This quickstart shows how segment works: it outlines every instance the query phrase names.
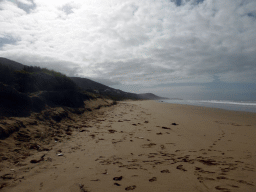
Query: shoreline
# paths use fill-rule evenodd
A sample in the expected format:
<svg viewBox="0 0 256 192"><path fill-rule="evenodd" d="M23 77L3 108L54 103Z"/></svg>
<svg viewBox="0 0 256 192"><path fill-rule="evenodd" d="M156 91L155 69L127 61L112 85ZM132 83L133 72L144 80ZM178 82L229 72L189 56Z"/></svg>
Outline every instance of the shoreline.
<svg viewBox="0 0 256 192"><path fill-rule="evenodd" d="M215 108L227 110L232 111L236 111L247 112L256 113L256 107L255 107L248 105L242 105L226 103L224 102L223 104L219 103L203 102L201 102L205 100L175 100L179 102L166 102L165 100L161 101L160 99L159 103L165 103L178 104L183 105L198 106L210 108ZM170 101L172 101L171 99Z"/></svg>
<svg viewBox="0 0 256 192"><path fill-rule="evenodd" d="M59 124L73 127L70 135L53 145L49 151L36 151L36 149L30 149L31 155L15 164L3 160L0 165L0 184L2 192L22 191L72 191L76 192L87 191L138 191L142 192L165 191L190 191L194 192L201 191L256 191L256 175L255 171L256 161L255 147L256 133L256 113L231 111L215 108L175 104L150 101L120 101L117 105L105 107L73 117L74 121L63 119ZM32 159L39 162L31 163ZM20 153L13 148L14 153ZM1 140L1 144L6 140Z"/></svg>
<svg viewBox="0 0 256 192"><path fill-rule="evenodd" d="M202 106L189 104L182 104L174 103L162 102L158 102L156 103L168 104L175 105L180 106L178 105L183 106L196 107L201 108L207 110L207 109L214 110L221 110L229 112L234 112L243 113L254 114L255 116L256 112L246 111L244 111L234 110L221 108L213 107Z"/></svg>

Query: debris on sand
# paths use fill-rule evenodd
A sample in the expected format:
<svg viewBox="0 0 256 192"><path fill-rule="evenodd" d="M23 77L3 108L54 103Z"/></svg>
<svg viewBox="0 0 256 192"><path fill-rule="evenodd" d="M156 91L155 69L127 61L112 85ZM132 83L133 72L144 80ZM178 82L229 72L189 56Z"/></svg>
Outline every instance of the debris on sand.
<svg viewBox="0 0 256 192"><path fill-rule="evenodd" d="M45 153L44 156L43 154L39 160L35 160L35 159L30 161L30 163L39 163L40 161L44 161L44 159Z"/></svg>

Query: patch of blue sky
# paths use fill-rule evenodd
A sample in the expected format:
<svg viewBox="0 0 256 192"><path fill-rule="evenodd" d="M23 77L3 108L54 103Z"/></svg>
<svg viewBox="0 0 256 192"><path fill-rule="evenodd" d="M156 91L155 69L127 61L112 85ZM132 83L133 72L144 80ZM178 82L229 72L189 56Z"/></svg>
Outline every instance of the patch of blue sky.
<svg viewBox="0 0 256 192"><path fill-rule="evenodd" d="M12 37L6 36L8 37L0 37L0 49L2 49L2 47L6 44L14 44L18 41Z"/></svg>

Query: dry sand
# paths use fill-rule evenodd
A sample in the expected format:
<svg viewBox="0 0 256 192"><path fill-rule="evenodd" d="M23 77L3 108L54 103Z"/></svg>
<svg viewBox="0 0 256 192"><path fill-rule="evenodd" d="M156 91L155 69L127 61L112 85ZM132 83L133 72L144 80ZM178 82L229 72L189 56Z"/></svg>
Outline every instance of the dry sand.
<svg viewBox="0 0 256 192"><path fill-rule="evenodd" d="M168 192L185 191L218 192L231 191L256 192L256 175L255 171L256 161L256 113L237 112L211 108L160 103L153 101L127 101L121 102L114 106L106 107L79 115L71 122L67 119L60 122L67 125L77 127L67 138L63 138L56 143L51 145L49 151L33 149L33 154L15 164L7 161L1 161L0 184L2 192L27 192L40 191L51 192L55 191L64 192L83 192L87 191L96 192L134 191L143 192ZM6 145L9 138L0 143Z"/></svg>

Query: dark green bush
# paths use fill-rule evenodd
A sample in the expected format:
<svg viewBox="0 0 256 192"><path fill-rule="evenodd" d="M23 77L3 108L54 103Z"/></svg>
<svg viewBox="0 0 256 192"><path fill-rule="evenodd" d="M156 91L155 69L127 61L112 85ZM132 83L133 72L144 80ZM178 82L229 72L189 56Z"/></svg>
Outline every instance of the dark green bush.
<svg viewBox="0 0 256 192"><path fill-rule="evenodd" d="M38 89L35 84L36 79L28 72L23 70L19 70L21 71L15 71L15 88L20 92L26 93L29 92L34 92L38 91Z"/></svg>
<svg viewBox="0 0 256 192"><path fill-rule="evenodd" d="M14 70L7 66L0 64L0 82L4 83L5 84L11 85L14 84Z"/></svg>
<svg viewBox="0 0 256 192"><path fill-rule="evenodd" d="M74 82L68 77L65 75L55 71L46 69L47 68L42 68L35 66L24 66L23 70L15 71L11 68L5 65L0 64L0 82L4 83L5 84L13 86L17 91L25 93L30 93L40 91L53 91L74 90L78 90L78 88Z"/></svg>

